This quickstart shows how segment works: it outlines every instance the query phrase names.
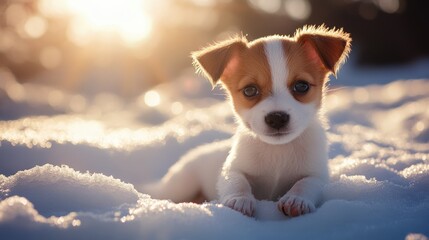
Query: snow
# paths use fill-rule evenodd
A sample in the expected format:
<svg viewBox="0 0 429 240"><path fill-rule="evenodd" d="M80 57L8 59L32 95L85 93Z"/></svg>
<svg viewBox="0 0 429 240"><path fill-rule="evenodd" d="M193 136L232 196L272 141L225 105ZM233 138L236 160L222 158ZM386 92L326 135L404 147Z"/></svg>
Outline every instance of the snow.
<svg viewBox="0 0 429 240"><path fill-rule="evenodd" d="M88 96L64 92L57 88L35 84L18 84L8 72L2 71L0 76L0 233L3 239L27 239L35 237L46 239L102 239L285 239L427 239L429 229L429 80L398 80L392 75L389 82L383 80L381 85L362 84L332 89L326 100L325 111L331 126L329 130L331 182L323 190L324 201L315 213L292 219L281 215L273 202L258 201L256 218L249 218L213 202L201 204L189 203L175 204L167 200L156 200L138 190L140 185L160 178L172 164L188 151L198 146L229 138L234 132L234 122L230 108L218 91L211 93L209 85L202 79L195 79L189 73L176 80L153 88L161 97L160 105L149 108L144 102L144 94L131 101L124 100L111 93L100 93L94 96ZM348 72L354 72L353 79L358 79L357 72L346 69L339 76L346 78ZM422 62L408 69L421 69ZM366 71L360 77L371 76L372 71ZM400 70L391 70L395 74Z"/></svg>

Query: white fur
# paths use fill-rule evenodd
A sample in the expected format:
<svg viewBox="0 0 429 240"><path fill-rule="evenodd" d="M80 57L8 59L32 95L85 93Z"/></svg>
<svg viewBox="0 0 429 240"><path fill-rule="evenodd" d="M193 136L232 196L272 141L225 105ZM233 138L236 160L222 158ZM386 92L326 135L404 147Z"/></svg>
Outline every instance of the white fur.
<svg viewBox="0 0 429 240"><path fill-rule="evenodd" d="M282 45L278 40L268 40L265 46L265 50L272 75L273 89L272 94L250 109L237 113L241 123L232 141L232 147L230 147L231 142L225 141L220 144L216 143L191 151L175 164L161 181L153 185L146 187L142 190L156 198L168 198L175 202L188 201L201 192L210 200L218 198L221 203L246 215L252 216L256 203L256 199L276 201L280 211L288 215L299 215L314 211L320 199L321 189L328 179L327 154L327 148L325 132L318 117L316 104L304 104L294 99L286 85L288 72L286 60ZM286 132L279 136L272 136L274 130L269 128L264 121L266 115L274 111L282 111L288 113L290 117L289 125Z"/></svg>
<svg viewBox="0 0 429 240"><path fill-rule="evenodd" d="M231 149L232 139L226 140L209 144L203 145L192 150L186 154L170 168L165 176L158 182L143 186L142 192L150 194L153 198L164 199L169 199L176 202L192 201L199 194L203 194L207 199L212 200L216 199L218 196L216 187L216 183L220 174L221 169L228 155L229 150Z"/></svg>
<svg viewBox="0 0 429 240"><path fill-rule="evenodd" d="M273 93L276 94L281 93L286 91L286 80L288 75L288 71L286 67L286 58L284 54L284 51L281 40L273 38L266 41L264 44L265 53L269 64L272 78L273 86Z"/></svg>

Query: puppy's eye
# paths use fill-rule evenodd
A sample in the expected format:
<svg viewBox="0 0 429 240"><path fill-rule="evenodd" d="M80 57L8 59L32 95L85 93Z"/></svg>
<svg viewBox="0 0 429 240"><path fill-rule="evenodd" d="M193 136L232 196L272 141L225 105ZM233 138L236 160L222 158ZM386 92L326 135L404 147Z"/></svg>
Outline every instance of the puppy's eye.
<svg viewBox="0 0 429 240"><path fill-rule="evenodd" d="M304 94L308 92L310 88L310 84L308 82L301 80L299 80L295 82L293 86L293 92L300 94Z"/></svg>
<svg viewBox="0 0 429 240"><path fill-rule="evenodd" d="M250 86L246 86L242 91L244 96L248 98L251 98L256 96L259 95L259 90L256 86L252 85L248 85Z"/></svg>

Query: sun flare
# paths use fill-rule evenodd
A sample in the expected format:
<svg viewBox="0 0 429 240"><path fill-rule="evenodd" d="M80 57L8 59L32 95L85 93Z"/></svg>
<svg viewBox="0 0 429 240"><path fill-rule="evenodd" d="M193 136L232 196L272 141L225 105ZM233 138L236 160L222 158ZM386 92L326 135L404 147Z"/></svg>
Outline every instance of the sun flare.
<svg viewBox="0 0 429 240"><path fill-rule="evenodd" d="M81 24L85 24L87 26L79 26L88 28L94 32L110 32L117 33L125 43L131 44L142 41L150 35L152 27L152 21L148 14L145 11L145 7L141 0L127 0L123 1L117 0L111 0L107 1L103 0L66 0L68 10L73 17Z"/></svg>

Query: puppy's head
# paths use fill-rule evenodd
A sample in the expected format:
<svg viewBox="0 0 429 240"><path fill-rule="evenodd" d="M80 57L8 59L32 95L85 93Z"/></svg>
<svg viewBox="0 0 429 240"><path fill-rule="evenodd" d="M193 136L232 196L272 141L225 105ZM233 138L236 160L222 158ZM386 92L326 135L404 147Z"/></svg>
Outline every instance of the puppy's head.
<svg viewBox="0 0 429 240"><path fill-rule="evenodd" d="M289 142L301 134L308 126L311 121L316 117L324 95L325 84L330 74L336 74L340 66L344 61L350 49L351 37L341 30L329 29L322 27L305 27L297 31L293 37L273 36L262 38L249 42L243 37L238 37L216 44L193 53L194 63L197 69L205 74L215 86L220 80L230 95L235 112L241 123L265 142L273 144L281 144Z"/></svg>

